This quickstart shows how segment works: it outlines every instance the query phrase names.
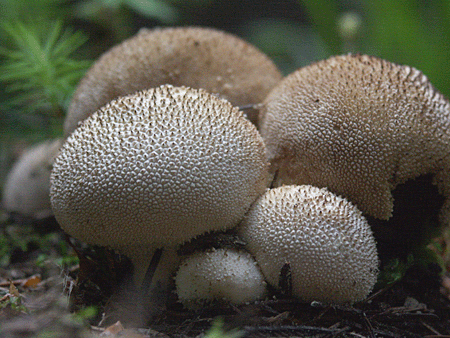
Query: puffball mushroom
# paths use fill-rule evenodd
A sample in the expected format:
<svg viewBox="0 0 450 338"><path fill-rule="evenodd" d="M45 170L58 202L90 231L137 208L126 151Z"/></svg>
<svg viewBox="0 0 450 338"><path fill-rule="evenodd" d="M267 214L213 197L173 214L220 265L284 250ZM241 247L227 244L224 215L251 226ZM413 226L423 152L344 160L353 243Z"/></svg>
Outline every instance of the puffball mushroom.
<svg viewBox="0 0 450 338"><path fill-rule="evenodd" d="M236 106L260 103L276 83L281 80L282 75L272 61L255 47L234 35L210 28L190 27L173 28L141 29L138 34L126 40L103 54L89 70L78 86L70 104L64 126L65 134L69 135L76 127L79 122L113 99L141 90L167 84L204 89L208 92L218 94ZM256 121L256 110L248 110L251 120Z"/></svg>
<svg viewBox="0 0 450 338"><path fill-rule="evenodd" d="M443 196L450 196L449 162L450 144L450 102L432 86L425 75L413 67L398 65L378 58L365 55L345 55L331 58L300 69L288 76L277 85L264 101L259 122L260 130L266 145L272 172L276 172L275 186L286 184L309 184L320 187L326 187L331 191L347 198L366 214L384 220L390 218L393 211L393 200L391 192L397 185L425 174L432 174Z"/></svg>
<svg viewBox="0 0 450 338"><path fill-rule="evenodd" d="M180 301L188 308L194 309L214 300L223 300L238 305L262 299L266 293L266 283L262 274L255 260L249 253L242 250L228 249L215 249L217 250L196 253L184 260L180 266L175 277L176 291Z"/></svg>
<svg viewBox="0 0 450 338"><path fill-rule="evenodd" d="M111 247L128 256L135 265L136 282L142 280L154 249L175 246L206 232L234 227L238 224L251 205L265 190L268 173L264 144L255 126L244 117L242 113L228 102L202 90L166 85L153 89L145 90L114 100L86 119L71 135L64 144L55 162L51 178L51 203L57 220L62 228L70 235L91 244Z"/></svg>
<svg viewBox="0 0 450 338"><path fill-rule="evenodd" d="M50 175L53 161L62 143L60 138L55 140L47 140L31 147L24 152L13 166L7 176L3 192L2 204L6 211L39 219L52 215L50 200Z"/></svg>
<svg viewBox="0 0 450 338"><path fill-rule="evenodd" d="M290 278L291 291L292 295L304 301L320 301L328 303L353 303L364 299L371 291L377 279L378 269L378 258L376 244L369 225L361 212L351 203L345 199L333 194L326 189L306 185L300 186L291 185L270 189L253 205L240 226L240 234L248 243L246 248L256 259L268 283L277 288L282 282L283 270L288 267L290 271L284 277Z"/></svg>

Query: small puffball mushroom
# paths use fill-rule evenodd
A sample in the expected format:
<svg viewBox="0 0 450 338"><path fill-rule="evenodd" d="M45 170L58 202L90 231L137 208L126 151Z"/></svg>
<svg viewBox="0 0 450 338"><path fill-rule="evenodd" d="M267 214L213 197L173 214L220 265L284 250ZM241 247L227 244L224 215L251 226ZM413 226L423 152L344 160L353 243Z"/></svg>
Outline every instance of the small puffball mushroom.
<svg viewBox="0 0 450 338"><path fill-rule="evenodd" d="M78 86L69 107L64 127L65 134L69 135L76 127L79 122L113 99L141 90L167 84L203 89L211 93L218 94L236 106L260 103L276 83L281 80L282 75L272 61L258 49L234 35L210 28L182 27L183 28L141 29L138 34L124 41L102 55L99 59L89 70ZM256 121L256 110L246 110L251 120Z"/></svg>
<svg viewBox="0 0 450 338"><path fill-rule="evenodd" d="M234 227L238 224L251 205L265 190L268 174L268 164L266 160L264 144L255 126L244 117L242 113L228 102L202 90L167 85L152 89L146 90L114 100L85 120L65 142L55 162L51 178L51 203L58 223L70 235L91 244L111 247L127 255L134 263L137 283L142 280L154 249L178 245L206 232Z"/></svg>
<svg viewBox="0 0 450 338"><path fill-rule="evenodd" d="M247 252L241 250L227 249L218 249L213 251L196 253L184 260L180 266L175 278L176 290L178 296L183 305L190 309L194 309L202 306L214 300L223 300L238 305L262 299L266 293L266 284L263 276L254 258Z"/></svg>
<svg viewBox="0 0 450 338"><path fill-rule="evenodd" d="M39 219L52 215L50 200L50 177L53 161L62 143L60 138L55 140L48 140L38 144L28 149L24 152L13 166L7 176L3 192L2 204L6 211Z"/></svg>
<svg viewBox="0 0 450 338"><path fill-rule="evenodd" d="M267 147L268 158L276 175L277 181L274 186L285 184L309 184L320 187L326 187L331 191L347 198L354 203L367 215L387 221L392 215L393 208L392 190L398 185L422 175L432 174L443 196L450 196L450 155L450 103L430 83L425 75L412 67L399 65L374 57L363 55L345 55L331 58L300 69L282 80L268 96L263 104L259 125Z"/></svg>
<svg viewBox="0 0 450 338"><path fill-rule="evenodd" d="M369 225L359 210L345 199L331 193L325 189L305 185L303 186L285 186L268 190L252 207L240 226L240 234L247 243L247 249L256 259L268 283L275 287L285 284L291 285L291 290L284 290L304 301L319 301L327 303L352 303L363 300L371 291L377 279L378 269L378 258L376 244Z"/></svg>

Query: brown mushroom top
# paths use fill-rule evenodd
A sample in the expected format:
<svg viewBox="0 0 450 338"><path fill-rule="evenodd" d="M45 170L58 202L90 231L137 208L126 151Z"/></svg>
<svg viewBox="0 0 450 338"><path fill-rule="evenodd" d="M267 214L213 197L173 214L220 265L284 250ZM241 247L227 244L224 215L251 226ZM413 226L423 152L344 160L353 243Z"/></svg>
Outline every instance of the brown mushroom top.
<svg viewBox="0 0 450 338"><path fill-rule="evenodd" d="M112 99L141 90L167 84L178 86L184 85L194 88L202 88L212 93L216 93L229 101L235 106L260 103L272 88L281 78L281 74L271 60L258 49L236 36L220 31L207 28L185 27L183 28L143 29L136 35L126 40L105 53L90 69L80 83L73 97L64 126L65 134L69 135L76 127L78 123ZM251 119L256 120L254 115Z"/></svg>
<svg viewBox="0 0 450 338"><path fill-rule="evenodd" d="M229 103L202 90L167 85L143 91L114 100L84 121L65 142L55 162L51 177L51 202L57 221L67 233L85 242L114 248L148 246L160 247L179 244L205 232L233 227L239 222L256 198L265 191L267 180L267 164L264 145L255 126L246 119L240 111Z"/></svg>
<svg viewBox="0 0 450 338"><path fill-rule="evenodd" d="M374 57L363 55L346 55L331 58L298 70L281 81L266 99L261 114L260 129L267 146L268 159L272 164L272 170L277 172L277 184L309 184L329 189L348 198L367 214L382 219L387 219L392 215L393 203L391 191L399 184L423 174L437 174L440 188L444 194L449 195L450 181L442 172L449 172L450 134L450 102L432 86L425 75L416 69L408 66L402 66Z"/></svg>

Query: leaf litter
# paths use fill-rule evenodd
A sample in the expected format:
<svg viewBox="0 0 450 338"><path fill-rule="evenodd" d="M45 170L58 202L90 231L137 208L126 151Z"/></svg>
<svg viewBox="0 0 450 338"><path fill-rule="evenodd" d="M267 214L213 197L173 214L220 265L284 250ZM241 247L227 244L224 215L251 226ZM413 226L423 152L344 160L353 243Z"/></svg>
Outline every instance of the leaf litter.
<svg viewBox="0 0 450 338"><path fill-rule="evenodd" d="M196 311L185 310L172 292L164 307L158 309L151 318L138 318L134 315L141 310L136 306L141 296L130 287L131 263L127 258L104 248L90 248L51 228L50 232L60 240L42 244L24 246L9 259L9 264L0 268L0 337L128 337L132 338L161 337L189 338L194 337L424 337L450 337L450 273L440 274L438 268L432 264L426 266L414 265L408 266L403 277L375 290L365 301L349 306L333 306L316 302L304 303L272 290L271 297L259 302L237 306L216 302ZM28 229L31 241L35 240L33 232ZM208 236L205 241L212 242ZM13 244L12 251L17 250Z"/></svg>

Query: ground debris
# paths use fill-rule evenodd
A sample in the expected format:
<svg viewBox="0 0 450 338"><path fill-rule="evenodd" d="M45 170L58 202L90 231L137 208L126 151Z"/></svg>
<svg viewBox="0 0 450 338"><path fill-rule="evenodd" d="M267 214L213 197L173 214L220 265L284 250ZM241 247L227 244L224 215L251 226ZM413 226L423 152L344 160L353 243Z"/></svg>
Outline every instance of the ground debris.
<svg viewBox="0 0 450 338"><path fill-rule="evenodd" d="M288 271L286 267L285 293L278 293L271 289L271 298L254 303L237 306L216 302L196 311L190 311L184 308L173 293L164 307L158 308L157 314L142 323L132 323L133 317L146 311L136 305L138 297L124 286L132 271L130 263L124 257L105 249L86 250L73 241L67 241L74 252L78 253L78 265L72 263L71 268L63 269L55 263L52 252L48 253L44 265L35 264L39 251L20 256L28 259L17 261L0 270L0 337L15 337L58 336L80 338L120 337L135 338L194 338L209 337L233 338L307 337L322 338L359 337L403 337L407 338L426 337L450 337L450 275L440 276L431 269L412 266L401 280L378 289L364 301L350 306L333 306L317 302L303 303L290 297ZM236 241L229 235L220 243L225 246ZM189 252L201 245L197 242L183 248ZM95 315L79 315L91 307L95 309ZM219 327L219 336L209 335L210 329ZM211 239L204 237L201 246L210 246ZM122 292L117 294L117 288L122 288ZM142 305L150 308L151 303Z"/></svg>

